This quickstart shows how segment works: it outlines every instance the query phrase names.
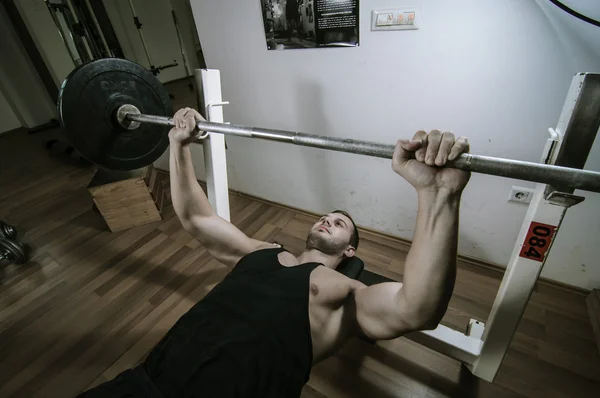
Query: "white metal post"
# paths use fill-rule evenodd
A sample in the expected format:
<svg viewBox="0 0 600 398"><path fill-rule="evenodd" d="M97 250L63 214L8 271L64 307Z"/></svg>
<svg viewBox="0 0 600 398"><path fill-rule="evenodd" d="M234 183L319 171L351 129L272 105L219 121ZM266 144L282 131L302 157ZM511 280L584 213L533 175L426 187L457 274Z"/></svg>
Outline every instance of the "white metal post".
<svg viewBox="0 0 600 398"><path fill-rule="evenodd" d="M546 184L538 184L527 212L510 260L491 311L482 337L483 341L480 354L469 367L474 375L491 382L494 378L508 349L545 262L554 239L569 205L547 200L545 196ZM551 135L541 161L553 165L561 145L563 136L561 133L566 131L580 94L584 75L580 74L574 77L565 102L556 130L551 130Z"/></svg>
<svg viewBox="0 0 600 398"><path fill-rule="evenodd" d="M480 354L483 342L480 337L484 327L484 324L471 318L469 331L466 334L440 324L436 329L432 330L420 331L408 334L403 336L436 351L458 360L468 365L473 364Z"/></svg>
<svg viewBox="0 0 600 398"><path fill-rule="evenodd" d="M230 221L230 210L228 196L227 164L226 159L225 137L221 134L209 133L209 136L203 141L204 155L206 174L207 196L211 205L217 214L225 220ZM199 102L204 107L206 119L211 122L224 123L223 112L221 105L224 104L222 100L221 88L220 71L212 69L195 69L194 74L198 95Z"/></svg>

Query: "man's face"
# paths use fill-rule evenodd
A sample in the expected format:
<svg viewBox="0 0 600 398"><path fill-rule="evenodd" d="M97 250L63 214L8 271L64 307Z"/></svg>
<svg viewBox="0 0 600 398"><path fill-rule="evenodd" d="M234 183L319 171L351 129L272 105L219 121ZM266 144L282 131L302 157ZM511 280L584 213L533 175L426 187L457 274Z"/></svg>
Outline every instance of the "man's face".
<svg viewBox="0 0 600 398"><path fill-rule="evenodd" d="M349 243L353 233L353 225L350 219L344 215L339 213L331 213L321 217L319 221L312 227L307 238L307 249L316 249L328 255L345 255L349 257L354 254L354 250Z"/></svg>

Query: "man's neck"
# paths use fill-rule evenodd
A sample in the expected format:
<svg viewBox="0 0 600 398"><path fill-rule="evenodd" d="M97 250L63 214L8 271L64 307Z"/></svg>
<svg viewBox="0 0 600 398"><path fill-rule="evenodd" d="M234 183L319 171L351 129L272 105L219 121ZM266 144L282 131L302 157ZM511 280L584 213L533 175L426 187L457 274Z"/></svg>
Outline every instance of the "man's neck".
<svg viewBox="0 0 600 398"><path fill-rule="evenodd" d="M307 249L297 257L298 263L301 264L312 262L320 263L329 268L335 269L341 261L340 257L336 255L329 255L315 249Z"/></svg>

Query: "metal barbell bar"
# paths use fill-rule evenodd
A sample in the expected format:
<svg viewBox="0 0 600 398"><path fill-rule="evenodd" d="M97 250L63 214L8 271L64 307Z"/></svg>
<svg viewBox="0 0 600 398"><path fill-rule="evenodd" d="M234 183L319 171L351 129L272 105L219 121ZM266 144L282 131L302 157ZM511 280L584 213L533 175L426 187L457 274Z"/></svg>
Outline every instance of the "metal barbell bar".
<svg viewBox="0 0 600 398"><path fill-rule="evenodd" d="M457 159L448 163L444 166L478 173L511 178L557 186L567 187L600 193L600 172L591 171L538 163L477 155L469 154L463 154ZM203 121L196 123L199 130L215 133L287 143L298 145L389 159L393 158L394 145L390 145L365 141L321 136L289 131L252 127ZM131 128L130 122L148 123L172 127L174 123L172 118L136 113L123 109L120 123L127 128ZM131 105L123 105L123 107L131 107Z"/></svg>

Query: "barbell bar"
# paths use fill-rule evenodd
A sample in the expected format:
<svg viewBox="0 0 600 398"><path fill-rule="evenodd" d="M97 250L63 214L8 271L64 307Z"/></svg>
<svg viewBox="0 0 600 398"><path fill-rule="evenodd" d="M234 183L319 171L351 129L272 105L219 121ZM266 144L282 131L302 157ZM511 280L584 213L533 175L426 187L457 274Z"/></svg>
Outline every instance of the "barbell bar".
<svg viewBox="0 0 600 398"><path fill-rule="evenodd" d="M61 86L58 102L59 119L72 144L86 158L104 168L116 170L133 170L146 166L159 158L169 146L168 128L174 126L172 105L167 90L152 73L140 65L128 60L115 58L107 58L92 61L78 67L70 73ZM596 172L559 166L468 154L463 154L457 160L449 162L446 166L483 174L493 175L600 193L600 173ZM372 142L315 135L295 132L202 121L197 126L199 130L229 135L273 141L390 159L395 146Z"/></svg>
<svg viewBox="0 0 600 398"><path fill-rule="evenodd" d="M469 154L463 154L457 159L448 163L444 166L478 173L499 176L559 186L567 186L572 188L595 192L600 192L600 172L576 169L552 165ZM289 131L252 127L237 125L201 121L196 124L199 130L215 133L287 143L297 145L383 158L391 160L395 146L391 145L365 141L322 136ZM173 119L166 117L134 113L125 113L124 119L135 122L156 124L168 127L174 127Z"/></svg>

